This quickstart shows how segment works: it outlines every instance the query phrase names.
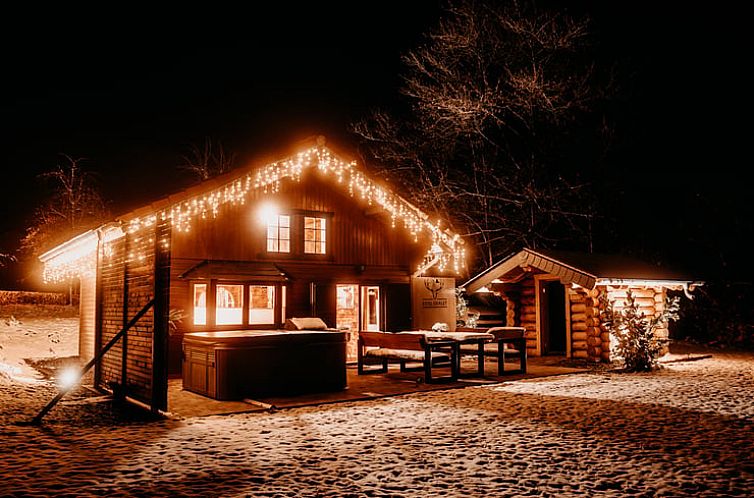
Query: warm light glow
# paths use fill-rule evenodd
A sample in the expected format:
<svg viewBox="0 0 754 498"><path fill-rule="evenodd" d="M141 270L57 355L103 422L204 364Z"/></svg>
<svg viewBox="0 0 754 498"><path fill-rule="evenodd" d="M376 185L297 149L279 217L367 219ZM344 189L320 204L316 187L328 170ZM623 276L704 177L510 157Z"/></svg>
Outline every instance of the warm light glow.
<svg viewBox="0 0 754 498"><path fill-rule="evenodd" d="M488 288L489 287L483 286L476 291L478 293L489 293L493 292Z"/></svg>
<svg viewBox="0 0 754 498"><path fill-rule="evenodd" d="M274 324L275 286L263 286L253 285L249 287L250 304L249 311L249 324Z"/></svg>
<svg viewBox="0 0 754 498"><path fill-rule="evenodd" d="M257 216L260 222L267 226L276 223L279 211L276 205L272 203L268 202L261 205L257 212Z"/></svg>
<svg viewBox="0 0 754 498"><path fill-rule="evenodd" d="M432 242L417 271L419 275L435 265L442 272L451 265L455 273L459 272L465 258L464 244L459 235L430 220L428 216L403 198L385 189L357 169L355 161L345 162L333 156L327 147L320 145L299 153L285 160L269 164L209 191L167 206L149 215L129 219L123 228L129 233L152 227L159 222L167 222L178 232L190 231L193 219L216 218L224 205L244 205L251 190L261 190L265 193L277 193L283 181L300 181L304 168L315 167L325 176L329 176L352 196L357 197L369 205L378 205L390 215L392 227L400 221L416 243L420 234L427 234ZM65 261L79 261L81 255L68 244L59 247L61 258L41 259L45 264L45 281L57 281L79 275L82 267L79 263L73 264ZM259 216L268 219L277 212L271 208L264 208ZM158 242L165 248L170 246L166 238ZM93 254L97 244L95 235L94 244L88 251ZM143 259L146 255L137 253L134 257Z"/></svg>
<svg viewBox="0 0 754 498"><path fill-rule="evenodd" d="M61 373L58 378L58 383L60 387L66 388L71 387L76 384L79 380L79 373L76 369L72 368L68 368Z"/></svg>
<svg viewBox="0 0 754 498"><path fill-rule="evenodd" d="M216 316L215 323L218 325L239 325L243 323L243 285L218 284L216 294Z"/></svg>
<svg viewBox="0 0 754 498"><path fill-rule="evenodd" d="M206 325L207 316L206 312L207 308L207 284L194 284L194 306L193 321L194 325Z"/></svg>
<svg viewBox="0 0 754 498"><path fill-rule="evenodd" d="M98 242L98 237L96 231L89 231L72 239L65 244L57 247L39 257L44 264L43 279L44 283L56 283L87 274L93 273L95 264L95 254Z"/></svg>
<svg viewBox="0 0 754 498"><path fill-rule="evenodd" d="M290 216L286 215L274 215L267 223L267 251L272 252L289 253L291 245L290 242Z"/></svg>
<svg viewBox="0 0 754 498"><path fill-rule="evenodd" d="M304 252L308 254L326 254L326 218L308 217L304 217Z"/></svg>
<svg viewBox="0 0 754 498"><path fill-rule="evenodd" d="M206 325L206 307L194 307L194 319L193 321L195 325Z"/></svg>

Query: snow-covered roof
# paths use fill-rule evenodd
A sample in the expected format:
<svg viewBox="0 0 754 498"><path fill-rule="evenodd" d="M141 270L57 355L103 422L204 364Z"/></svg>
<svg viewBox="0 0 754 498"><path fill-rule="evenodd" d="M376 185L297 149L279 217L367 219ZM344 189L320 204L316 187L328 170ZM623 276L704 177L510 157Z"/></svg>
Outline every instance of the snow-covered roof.
<svg viewBox="0 0 754 498"><path fill-rule="evenodd" d="M591 290L598 285L619 285L640 284L650 286L678 287L694 282L693 278L660 266L651 265L643 261L621 255L610 255L526 248L500 261L463 284L467 292L474 292L493 283L516 282L525 277L532 268L559 277L563 283L572 283Z"/></svg>

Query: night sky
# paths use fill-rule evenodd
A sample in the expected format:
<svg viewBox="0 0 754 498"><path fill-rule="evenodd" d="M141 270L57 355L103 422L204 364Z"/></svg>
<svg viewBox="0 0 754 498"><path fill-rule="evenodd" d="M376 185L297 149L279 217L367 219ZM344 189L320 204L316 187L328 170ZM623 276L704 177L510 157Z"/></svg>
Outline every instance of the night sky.
<svg viewBox="0 0 754 498"><path fill-rule="evenodd" d="M36 175L55 166L59 153L88 158L87 167L97 173L101 189L115 215L186 186L187 178L176 171L189 145L213 136L244 159L269 153L300 138L320 132L347 146L354 143L347 126L375 107L392 107L398 98L400 55L421 40L421 33L436 22L442 7L432 0L334 6L278 2L258 13L245 8L165 12L122 4L119 12L110 4L97 10L77 11L28 11L5 16L0 34L2 50L0 166L3 172L0 229L0 252L14 251L46 189ZM721 276L738 279L752 278L745 262L753 223L748 181L741 176L751 161L740 153L748 138L750 103L742 90L751 85L741 74L747 62L743 17L716 4L717 12L681 10L642 2L557 2L575 13L590 14L601 59L619 62L622 93L615 105L619 140L607 171L600 176L611 189L605 209L614 238L596 250L623 250L651 255L705 278ZM0 288L25 287L17 271L0 270ZM649 212L658 213L657 224L636 220Z"/></svg>

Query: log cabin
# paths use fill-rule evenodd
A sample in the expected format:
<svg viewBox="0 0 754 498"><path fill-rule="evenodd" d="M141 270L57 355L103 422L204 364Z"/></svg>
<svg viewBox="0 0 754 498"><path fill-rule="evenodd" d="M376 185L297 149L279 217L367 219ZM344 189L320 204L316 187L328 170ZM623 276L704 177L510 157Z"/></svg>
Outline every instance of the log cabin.
<svg viewBox="0 0 754 498"><path fill-rule="evenodd" d="M669 290L691 292L698 283L682 274L621 255L607 255L526 248L498 262L461 285L469 296L493 294L501 299L505 324L509 326L520 326L526 329L527 350L528 356L559 355L596 362L609 362L615 358L614 343L609 332L600 325L601 296L606 296L616 309L623 306L628 290L632 293L642 313L649 317L662 312ZM668 339L669 332L667 328L655 330L655 334L662 339Z"/></svg>
<svg viewBox="0 0 754 498"><path fill-rule="evenodd" d="M249 337L262 331L280 331L294 318L319 317L329 330L345 331L345 358L355 360L359 330L401 330L429 327L438 320L455 327L455 277L463 265L464 250L461 238L386 186L372 179L352 160L326 143L324 137L315 137L273 160L257 161L127 213L58 246L41 256L46 282L79 278L81 293L79 354L82 361L95 357L140 312L144 313L95 365L94 384L99 389L120 392L157 410L167 410L167 377L183 373L184 384L191 379L183 345L186 334L215 338L215 342L236 332ZM220 390L204 378L204 389L210 396Z"/></svg>

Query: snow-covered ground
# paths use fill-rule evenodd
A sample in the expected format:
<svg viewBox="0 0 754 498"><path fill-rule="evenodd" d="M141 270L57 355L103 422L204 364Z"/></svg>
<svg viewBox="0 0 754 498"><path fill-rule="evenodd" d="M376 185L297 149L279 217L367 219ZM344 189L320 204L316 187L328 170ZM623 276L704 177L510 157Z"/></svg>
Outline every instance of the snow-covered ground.
<svg viewBox="0 0 754 498"><path fill-rule="evenodd" d="M18 315L5 312L0 315L0 383L9 382L11 377L17 381L33 382L42 378L39 372L31 367L27 360L38 360L46 358L63 358L78 355L78 317L70 316L72 312L59 313L65 317L46 316L60 307L39 307L43 311L36 316L29 312L32 306L19 306Z"/></svg>
<svg viewBox="0 0 754 498"><path fill-rule="evenodd" d="M12 422L30 418L55 392L47 383L33 385L13 382L0 385L2 412L0 416L0 496L53 495L280 496L752 496L754 488L754 354L716 354L710 359L672 364L657 374L589 373L423 393L390 398L252 414L174 420L140 421L103 414L100 404L81 403L82 394L54 410L44 427L18 427Z"/></svg>

